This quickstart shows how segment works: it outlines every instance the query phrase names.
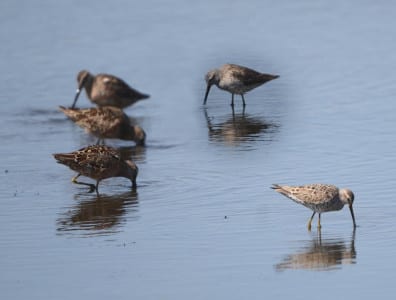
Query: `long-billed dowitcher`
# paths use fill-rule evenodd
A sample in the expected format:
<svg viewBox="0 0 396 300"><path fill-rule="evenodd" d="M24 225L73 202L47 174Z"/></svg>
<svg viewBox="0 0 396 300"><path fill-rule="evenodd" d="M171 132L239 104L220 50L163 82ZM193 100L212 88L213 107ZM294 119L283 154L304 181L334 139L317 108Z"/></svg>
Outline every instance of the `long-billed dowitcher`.
<svg viewBox="0 0 396 300"><path fill-rule="evenodd" d="M134 141L138 145L144 145L146 136L144 131L139 125L131 125L130 120L126 114L121 109L114 107L103 107L84 109L70 109L60 106L60 110L78 125L83 128L88 132L98 137L98 145L102 139L103 140L107 138L114 139L129 140Z"/></svg>
<svg viewBox="0 0 396 300"><path fill-rule="evenodd" d="M106 74L98 74L95 76L85 70L83 70L78 73L77 77L78 87L73 104L71 108L74 108L78 98L83 88L85 88L87 96L91 101L99 106L114 106L122 109L140 100L149 98L149 95L140 93L140 92L132 88L125 82L121 79L112 75Z"/></svg>
<svg viewBox="0 0 396 300"><path fill-rule="evenodd" d="M86 185L90 187L90 192L96 191L98 195L98 186L100 181L107 178L116 177L124 177L130 179L132 183L132 188L135 189L137 185L136 180L138 173L138 168L134 162L130 160L122 160L119 153L116 149L107 146L93 145L78 150L70 153L61 153L53 154L58 163L64 164L74 171L78 172L78 174L72 178L72 182L76 184ZM96 185L77 181L77 178L82 175L96 180Z"/></svg>
<svg viewBox="0 0 396 300"><path fill-rule="evenodd" d="M307 207L314 211L308 223L308 230L310 230L312 221L315 214L319 213L318 228L321 229L321 213L331 211L337 211L342 209L344 205L348 205L351 213L354 229L356 225L352 204L353 206L354 196L352 191L348 189L340 189L333 185L323 184L312 184L300 186L287 186L274 184L271 188L294 201Z"/></svg>
<svg viewBox="0 0 396 300"><path fill-rule="evenodd" d="M204 101L204 105L206 104L209 92L212 85L215 84L219 88L226 91L230 92L232 96L231 106L234 106L234 94L239 94L242 98L244 107L246 105L244 97L245 93L267 82L279 77L279 75L274 75L262 73L256 71L245 67L233 64L226 64L221 67L210 71L206 74L205 78L207 85Z"/></svg>

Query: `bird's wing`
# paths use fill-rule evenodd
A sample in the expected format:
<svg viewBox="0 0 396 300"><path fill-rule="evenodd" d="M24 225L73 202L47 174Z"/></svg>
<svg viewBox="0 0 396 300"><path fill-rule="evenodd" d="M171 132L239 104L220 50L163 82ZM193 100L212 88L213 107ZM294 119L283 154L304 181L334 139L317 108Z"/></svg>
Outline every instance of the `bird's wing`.
<svg viewBox="0 0 396 300"><path fill-rule="evenodd" d="M111 93L115 93L118 97L128 97L137 93L134 89L129 86L126 82L119 78L110 75L104 76L103 81L103 82L107 88L105 91L107 90L113 92Z"/></svg>
<svg viewBox="0 0 396 300"><path fill-rule="evenodd" d="M286 186L274 185L273 189L287 197L299 203L304 203L308 202L313 203L322 203L333 200L338 194L338 190L337 187L331 185L313 184L312 185L296 186Z"/></svg>
<svg viewBox="0 0 396 300"><path fill-rule="evenodd" d="M238 66L238 68L232 69L232 75L239 80L245 85L247 86L252 85L259 85L276 78L278 77L277 75L273 75L264 73L261 73L249 68L243 67Z"/></svg>
<svg viewBox="0 0 396 300"><path fill-rule="evenodd" d="M118 152L105 146L95 147L91 153L86 147L85 150L87 150L80 153L79 164L93 169L101 170L111 168L114 163L121 160Z"/></svg>
<svg viewBox="0 0 396 300"><path fill-rule="evenodd" d="M106 107L102 108L96 108L92 109L88 112L80 116L75 122L80 126L84 128L93 133L105 135L107 131L108 132L112 132L118 130L119 127L123 120L123 114L118 112L119 111L110 107Z"/></svg>

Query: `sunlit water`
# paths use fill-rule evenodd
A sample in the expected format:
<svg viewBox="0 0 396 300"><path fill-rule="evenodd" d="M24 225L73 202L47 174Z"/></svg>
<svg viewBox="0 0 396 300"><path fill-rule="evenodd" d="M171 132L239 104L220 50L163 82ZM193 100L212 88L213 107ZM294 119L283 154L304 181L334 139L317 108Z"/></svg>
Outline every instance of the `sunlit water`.
<svg viewBox="0 0 396 300"><path fill-rule="evenodd" d="M306 299L317 297L324 299L393 299L395 291L396 203L393 196L396 171L395 136L396 59L395 24L396 6L392 2L352 1L239 1L169 1L63 2L41 1L1 1L0 6L1 69L0 152L0 291L3 299ZM71 105L76 87L76 74L80 69L115 74L151 97L125 111L148 132L147 148L137 148L127 142L109 141L135 160L140 169L137 193L131 192L129 180L119 178L103 181L100 186L101 199L70 182L73 172L55 162L51 154L75 150L97 141L64 117L57 107ZM305 227L311 212L269 189L272 183L301 184L314 182L330 183L352 189L356 196L354 204L358 227L354 233L348 210L322 215L322 233L317 232L315 219L312 233ZM205 89L204 72L227 62L242 64L281 77L246 94L246 110L237 96L234 113L230 107L231 94L212 88L207 105L202 106ZM80 107L92 106L83 93L78 103Z"/></svg>

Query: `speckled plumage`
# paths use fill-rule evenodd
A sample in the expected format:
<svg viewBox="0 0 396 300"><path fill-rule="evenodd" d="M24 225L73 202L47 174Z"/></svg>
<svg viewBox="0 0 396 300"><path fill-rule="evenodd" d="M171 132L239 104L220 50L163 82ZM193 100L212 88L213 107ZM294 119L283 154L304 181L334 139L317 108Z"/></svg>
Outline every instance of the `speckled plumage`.
<svg viewBox="0 0 396 300"><path fill-rule="evenodd" d="M115 76L107 74L98 74L95 76L85 70L83 70L78 73L77 77L78 87L73 104L71 108L74 108L78 98L83 88L85 88L87 96L92 102L99 106L114 106L122 109L135 103L140 100L148 98L150 95L143 94L132 88L125 82L121 79Z"/></svg>
<svg viewBox="0 0 396 300"><path fill-rule="evenodd" d="M322 184L312 184L300 186L284 186L274 184L271 188L296 202L310 208L314 212L310 219L308 226L309 230L311 227L311 223L315 213L319 214L318 226L320 229L320 217L323 212L334 211L341 210L346 205L348 205L351 213L354 227L356 227L352 205L354 200L354 195L352 191L348 189L340 189L334 185Z"/></svg>
<svg viewBox="0 0 396 300"><path fill-rule="evenodd" d="M144 131L139 125L131 125L130 120L126 114L121 109L114 107L102 107L86 109L70 109L60 106L61 111L78 125L83 128L88 132L98 137L99 141L107 138L114 139L129 140L133 141L138 145L144 145L146 136Z"/></svg>
<svg viewBox="0 0 396 300"><path fill-rule="evenodd" d="M116 177L124 177L130 179L132 183L132 187L136 189L136 180L138 172L138 168L134 162L130 160L122 160L119 153L116 149L107 146L93 145L78 150L70 153L58 153L53 155L57 162L65 165L79 174L72 178L73 183L81 184L90 186L91 192L95 190L98 194L98 186L100 181L107 178ZM76 180L81 175L97 180L96 185L80 182Z"/></svg>
<svg viewBox="0 0 396 300"><path fill-rule="evenodd" d="M278 75L274 75L263 73L261 73L249 68L233 64L226 64L221 67L210 71L206 74L205 78L207 85L204 101L204 105L206 104L208 96L210 89L213 84L219 88L226 91L230 92L232 95L232 100L231 105L234 106L234 94L238 94L241 95L243 101L243 105L246 105L245 100L243 95L247 92L267 82L279 77Z"/></svg>

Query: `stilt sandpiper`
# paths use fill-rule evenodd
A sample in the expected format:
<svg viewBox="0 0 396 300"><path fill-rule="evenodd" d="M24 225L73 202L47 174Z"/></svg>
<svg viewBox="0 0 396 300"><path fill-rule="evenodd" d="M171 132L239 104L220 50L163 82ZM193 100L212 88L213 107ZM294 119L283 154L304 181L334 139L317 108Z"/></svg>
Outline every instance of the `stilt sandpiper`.
<svg viewBox="0 0 396 300"><path fill-rule="evenodd" d="M348 189L340 189L333 185L321 184L314 184L299 186L282 186L277 184L273 184L272 189L300 204L301 204L313 210L313 213L308 223L308 230L310 230L312 221L315 214L319 213L318 228L321 229L320 219L321 221L321 213L331 211L337 211L342 209L344 205L348 205L351 213L354 229L356 226L355 219L352 205L354 200L354 195L352 191Z"/></svg>
<svg viewBox="0 0 396 300"><path fill-rule="evenodd" d="M226 64L221 67L217 69L212 70L207 73L205 78L207 85L204 101L204 105L206 104L209 92L212 85L215 84L219 88L226 91L230 92L232 96L231 106L234 106L234 94L239 94L242 98L244 107L246 105L244 97L245 93L269 81L275 79L279 77L278 75L274 75L262 73L256 71L245 67L233 64Z"/></svg>
<svg viewBox="0 0 396 300"><path fill-rule="evenodd" d="M84 109L70 109L60 106L61 111L78 125L83 128L88 132L98 137L98 145L102 139L103 140L107 138L114 139L129 140L134 141L138 145L144 145L146 136L144 131L139 125L131 125L130 120L126 114L119 108L107 106L108 107L103 107Z"/></svg>
<svg viewBox="0 0 396 300"><path fill-rule="evenodd" d="M92 145L94 146L89 146L70 153L63 153L53 154L58 163L64 164L74 171L78 172L78 174L72 178L72 182L76 184L86 185L90 187L90 192L94 192L94 189L98 195L98 186L100 181L107 178L116 177L124 177L130 179L132 183L132 188L136 190L136 180L138 173L138 168L134 162L130 160L122 160L117 150L108 146ZM77 178L82 175L96 180L96 185L77 181Z"/></svg>
<svg viewBox="0 0 396 300"><path fill-rule="evenodd" d="M125 82L121 79L109 74L99 74L95 76L84 69L77 74L78 87L73 104L71 108L74 108L78 98L83 88L85 88L87 96L91 101L99 106L114 106L122 109L140 100L148 98L150 95L143 94L132 88Z"/></svg>

